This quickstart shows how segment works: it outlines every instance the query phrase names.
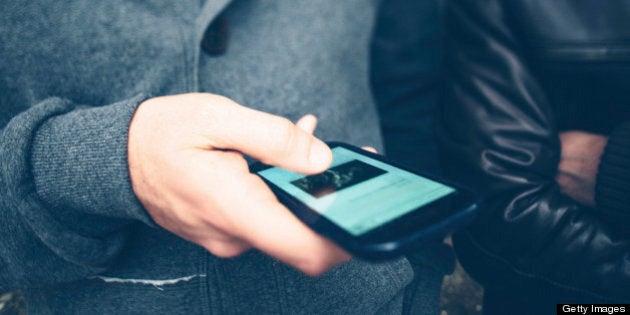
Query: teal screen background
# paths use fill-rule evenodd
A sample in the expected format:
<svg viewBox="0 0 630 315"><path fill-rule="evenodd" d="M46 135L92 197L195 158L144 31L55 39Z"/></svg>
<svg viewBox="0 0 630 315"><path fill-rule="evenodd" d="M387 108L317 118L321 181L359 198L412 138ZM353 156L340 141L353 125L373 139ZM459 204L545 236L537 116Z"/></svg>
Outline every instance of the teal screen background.
<svg viewBox="0 0 630 315"><path fill-rule="evenodd" d="M309 207L336 224L354 236L358 236L406 214L413 210L454 192L455 189L432 180L414 174L341 147L332 148L333 156L333 161L331 168L354 160L358 160L385 171L385 173L319 198L313 196L291 183L307 176L273 167L257 173L299 200Z"/></svg>

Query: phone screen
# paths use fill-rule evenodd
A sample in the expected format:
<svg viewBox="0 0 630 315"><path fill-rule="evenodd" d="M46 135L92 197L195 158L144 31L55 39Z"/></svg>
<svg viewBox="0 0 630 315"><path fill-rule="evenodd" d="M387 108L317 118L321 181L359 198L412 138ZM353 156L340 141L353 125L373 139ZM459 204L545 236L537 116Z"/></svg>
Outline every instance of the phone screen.
<svg viewBox="0 0 630 315"><path fill-rule="evenodd" d="M360 236L427 204L455 192L454 188L338 146L333 148L333 162L331 168L322 173L308 176L291 172L275 167L262 170L258 174L354 236Z"/></svg>

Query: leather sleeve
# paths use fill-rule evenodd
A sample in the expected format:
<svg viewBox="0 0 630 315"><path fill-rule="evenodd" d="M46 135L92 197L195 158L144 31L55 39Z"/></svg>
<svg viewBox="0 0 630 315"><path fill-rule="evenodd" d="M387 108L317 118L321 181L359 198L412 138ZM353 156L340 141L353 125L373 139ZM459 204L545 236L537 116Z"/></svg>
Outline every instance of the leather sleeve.
<svg viewBox="0 0 630 315"><path fill-rule="evenodd" d="M524 51L513 31L499 1L460 0L447 2L446 19L445 67L447 75L446 86L436 121L442 166L448 176L479 190L484 196L485 201L477 221L465 232L456 238L456 248L464 266L485 285L499 285L513 280L513 285L532 283L551 285L605 299L629 301L630 295L630 242L615 238L607 226L598 220L591 209L580 206L560 192L554 180L560 155L559 139L551 107L536 79L524 60Z"/></svg>

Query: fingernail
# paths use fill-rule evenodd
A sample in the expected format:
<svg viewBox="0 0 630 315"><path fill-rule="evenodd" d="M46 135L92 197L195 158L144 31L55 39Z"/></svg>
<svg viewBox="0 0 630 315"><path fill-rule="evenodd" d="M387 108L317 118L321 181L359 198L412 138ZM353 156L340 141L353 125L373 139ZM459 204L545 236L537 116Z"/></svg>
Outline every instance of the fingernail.
<svg viewBox="0 0 630 315"><path fill-rule="evenodd" d="M310 149L309 159L310 165L314 168L318 170L323 170L328 168L332 162L332 153L329 147L324 143L320 141L314 141Z"/></svg>

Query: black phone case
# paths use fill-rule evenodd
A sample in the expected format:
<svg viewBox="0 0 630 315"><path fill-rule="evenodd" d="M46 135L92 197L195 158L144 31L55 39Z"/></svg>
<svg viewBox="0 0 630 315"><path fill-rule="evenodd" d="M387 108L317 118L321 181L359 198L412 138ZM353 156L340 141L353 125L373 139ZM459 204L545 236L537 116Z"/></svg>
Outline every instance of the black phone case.
<svg viewBox="0 0 630 315"><path fill-rule="evenodd" d="M353 236L346 232L335 224L307 206L266 179L260 176L273 192L281 203L291 210L299 219L319 234L328 238L355 256L371 260L381 260L395 258L410 252L430 242L441 242L446 236L471 222L475 215L481 201L478 195L470 190L452 182L434 175L410 169L388 160L383 156L366 151L354 146L340 142L326 142L331 147L340 146L355 152L415 174L440 182L460 190L466 191L474 196L469 205L459 210L446 218L434 223L423 227L403 237L381 241L367 242L363 238ZM253 173L269 167L260 163L256 163L250 167Z"/></svg>

